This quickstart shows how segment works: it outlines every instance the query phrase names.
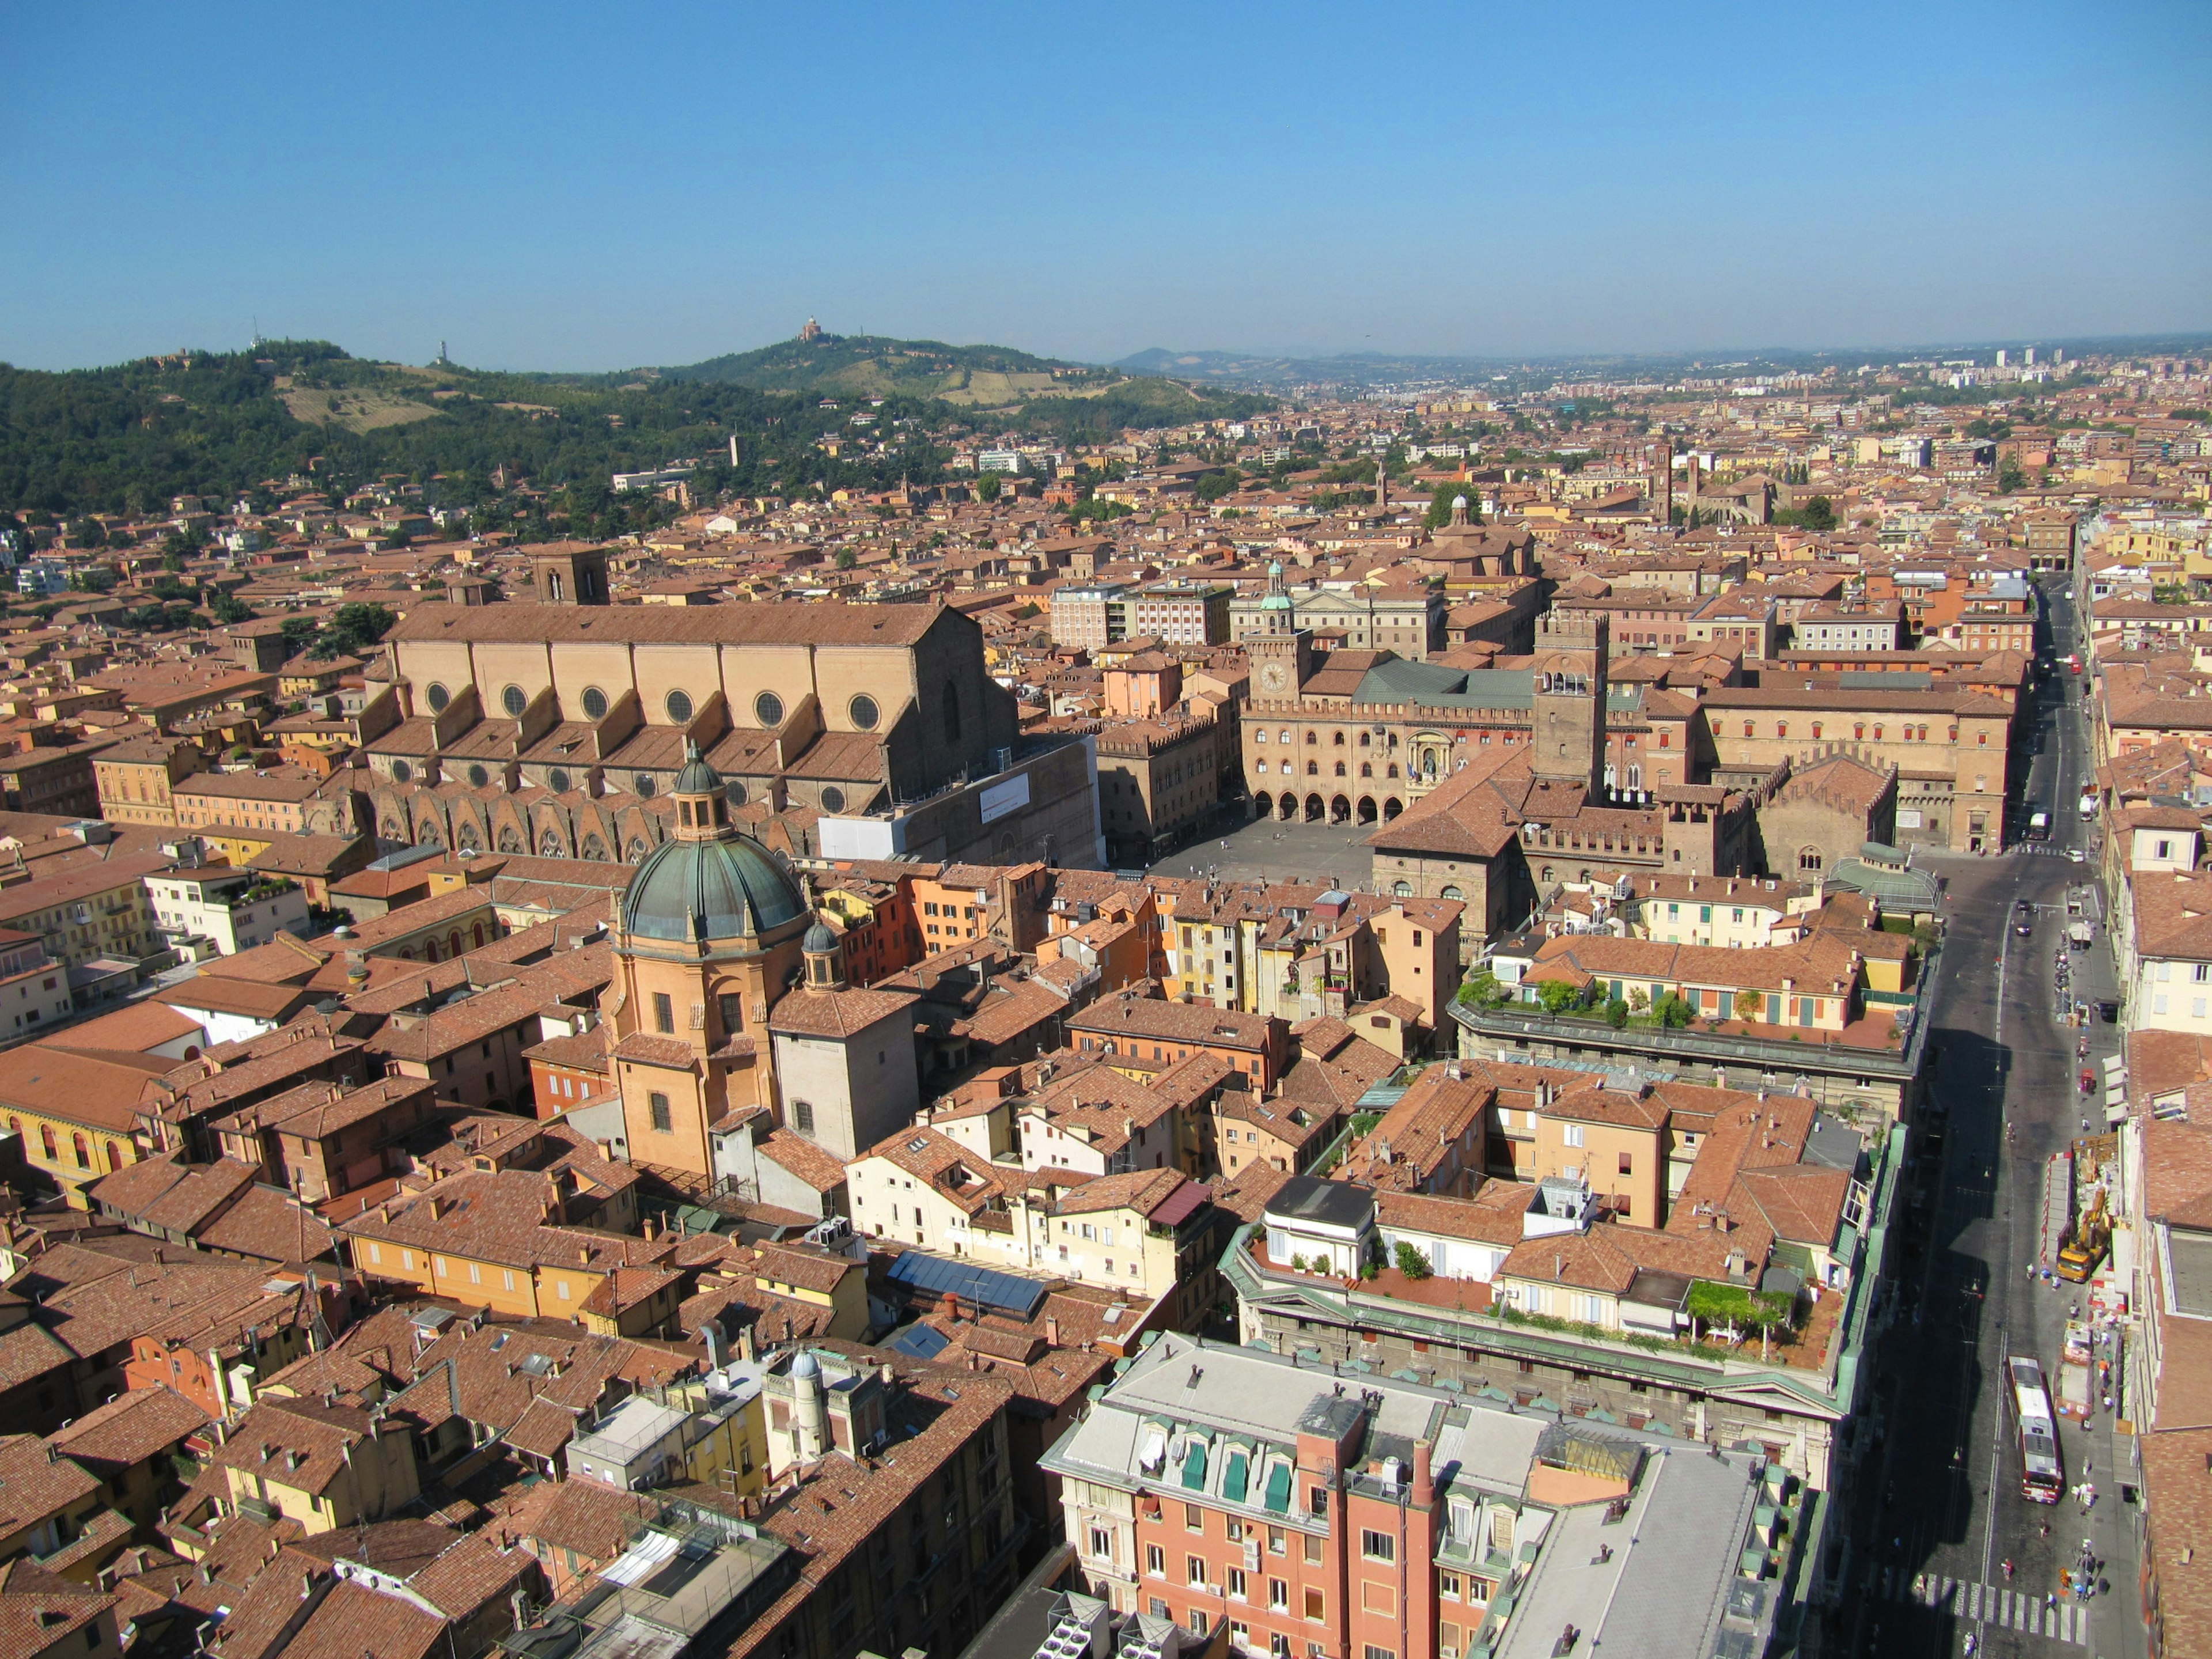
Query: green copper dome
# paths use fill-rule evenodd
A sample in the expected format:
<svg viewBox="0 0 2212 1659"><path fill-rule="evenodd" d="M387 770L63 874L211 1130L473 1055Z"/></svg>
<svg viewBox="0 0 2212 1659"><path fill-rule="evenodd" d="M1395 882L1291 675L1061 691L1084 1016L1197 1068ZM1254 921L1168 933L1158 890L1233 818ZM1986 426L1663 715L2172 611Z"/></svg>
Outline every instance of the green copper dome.
<svg viewBox="0 0 2212 1659"><path fill-rule="evenodd" d="M741 833L709 840L669 840L651 853L638 866L627 889L623 908L629 933L641 938L679 942L748 937L765 933L807 915L809 907L797 881L763 845Z"/></svg>

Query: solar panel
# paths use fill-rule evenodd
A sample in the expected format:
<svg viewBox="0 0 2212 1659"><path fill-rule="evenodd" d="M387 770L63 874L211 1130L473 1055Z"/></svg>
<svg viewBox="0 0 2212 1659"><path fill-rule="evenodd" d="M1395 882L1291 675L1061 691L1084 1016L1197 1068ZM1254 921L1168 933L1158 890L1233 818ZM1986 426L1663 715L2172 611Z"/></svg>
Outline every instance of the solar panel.
<svg viewBox="0 0 2212 1659"><path fill-rule="evenodd" d="M951 1294L1024 1318L1032 1317L1047 1293L1042 1283L961 1261L956 1261L916 1251L906 1251L891 1265L885 1276L896 1282L939 1295Z"/></svg>
<svg viewBox="0 0 2212 1659"><path fill-rule="evenodd" d="M949 1339L933 1327L917 1323L899 1333L890 1344L892 1348L916 1358L925 1360L933 1359L949 1345Z"/></svg>

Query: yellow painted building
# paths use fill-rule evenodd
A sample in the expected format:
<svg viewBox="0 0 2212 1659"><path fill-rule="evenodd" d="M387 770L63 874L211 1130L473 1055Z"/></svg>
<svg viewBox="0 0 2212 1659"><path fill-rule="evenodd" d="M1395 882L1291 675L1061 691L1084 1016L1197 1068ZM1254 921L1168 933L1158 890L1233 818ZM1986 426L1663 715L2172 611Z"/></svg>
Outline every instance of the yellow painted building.
<svg viewBox="0 0 2212 1659"><path fill-rule="evenodd" d="M267 1400L257 1404L227 1433L207 1462L227 1480L231 1510L266 1518L289 1517L312 1535L393 1515L419 1497L421 1489L410 1431L401 1420L375 1421L364 1411L358 1425L296 1413Z"/></svg>
<svg viewBox="0 0 2212 1659"><path fill-rule="evenodd" d="M505 1315L584 1321L586 1304L616 1272L644 1253L643 1241L563 1223L562 1190L544 1174L524 1170L463 1172L423 1193L404 1194L343 1224L349 1264L366 1276Z"/></svg>
<svg viewBox="0 0 2212 1659"><path fill-rule="evenodd" d="M147 1080L172 1068L177 1061L156 1055L100 1057L33 1043L0 1054L0 1125L20 1137L28 1164L52 1181L72 1208L89 1208L85 1189L106 1176L139 1159L135 1109Z"/></svg>

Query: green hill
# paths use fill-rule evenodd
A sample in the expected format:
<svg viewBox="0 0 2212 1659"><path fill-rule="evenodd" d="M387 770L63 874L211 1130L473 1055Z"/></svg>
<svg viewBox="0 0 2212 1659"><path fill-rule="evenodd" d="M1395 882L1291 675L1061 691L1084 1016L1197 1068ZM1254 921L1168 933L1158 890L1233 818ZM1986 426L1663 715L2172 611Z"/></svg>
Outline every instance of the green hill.
<svg viewBox="0 0 2212 1659"><path fill-rule="evenodd" d="M954 346L941 342L826 334L810 339L794 338L686 366L637 372L664 381L732 383L764 392L813 393L818 396L908 397L1006 417L1013 424L1077 442L1115 435L1125 427L1158 428L1209 418L1237 418L1271 405L1265 398L1196 390L1176 380L1046 358L997 345Z"/></svg>
<svg viewBox="0 0 2212 1659"><path fill-rule="evenodd" d="M392 473L427 486L434 500L470 507L500 494L491 479L501 468L542 489L604 502L610 474L697 458L702 488L789 491L812 483L857 486L933 475L943 459L916 433L884 456L831 459L814 443L823 428L811 397L729 384L626 381L611 377L499 374L442 363L422 368L358 360L325 342L270 342L241 353L189 352L95 369L56 373L0 367L0 512L61 514L160 511L174 495L194 494L230 500L261 483L297 478L339 493ZM925 417L930 407L901 399L895 413ZM739 437L739 465L727 465L731 435Z"/></svg>
<svg viewBox="0 0 2212 1659"><path fill-rule="evenodd" d="M150 513L184 493L231 500L262 483L296 478L340 492L393 473L425 486L437 501L472 507L501 493L491 481L499 471L586 503L572 527L624 526L641 507L633 497L607 505L608 475L697 459L699 492L785 493L812 485L865 487L941 477L950 452L930 434L957 443L1013 428L1074 442L1116 439L1124 428L1157 428L1206 418L1235 418L1270 405L1267 398L1036 357L1006 348L821 336L680 368L593 375L480 371L447 362L419 367L356 359L327 342L264 342L245 353L191 351L94 369L54 373L0 366L0 514ZM890 440L883 453L828 455L817 441L850 417L817 407L828 397L884 400L867 433ZM739 459L729 465L731 436L738 437Z"/></svg>
<svg viewBox="0 0 2212 1659"><path fill-rule="evenodd" d="M1002 407L1070 386L1112 386L1127 378L1118 371L1048 360L1011 349L988 345L966 346L866 336L843 337L824 333L811 340L792 338L748 352L726 355L691 365L645 371L669 380L732 383L763 391L874 396L904 395L973 407Z"/></svg>

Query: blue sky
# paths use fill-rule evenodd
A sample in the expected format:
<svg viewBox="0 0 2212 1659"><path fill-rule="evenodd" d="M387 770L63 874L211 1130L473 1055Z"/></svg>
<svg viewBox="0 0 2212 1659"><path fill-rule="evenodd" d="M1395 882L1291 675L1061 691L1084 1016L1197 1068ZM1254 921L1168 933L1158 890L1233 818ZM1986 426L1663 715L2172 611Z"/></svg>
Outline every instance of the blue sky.
<svg viewBox="0 0 2212 1659"><path fill-rule="evenodd" d="M2212 328L2212 9L2201 4L1619 5L969 7L503 4L169 4L13 5L0 15L0 57L15 69L0 103L0 360L63 368L269 333L328 337L361 354L501 367L597 368L687 362L788 336L810 313L831 329L994 343L1101 360L1149 347L1491 354L1899 343Z"/></svg>

